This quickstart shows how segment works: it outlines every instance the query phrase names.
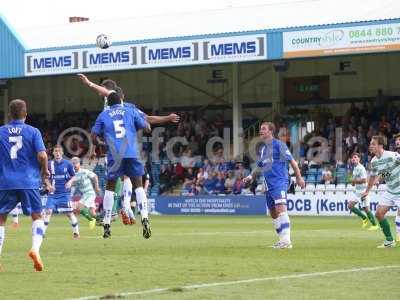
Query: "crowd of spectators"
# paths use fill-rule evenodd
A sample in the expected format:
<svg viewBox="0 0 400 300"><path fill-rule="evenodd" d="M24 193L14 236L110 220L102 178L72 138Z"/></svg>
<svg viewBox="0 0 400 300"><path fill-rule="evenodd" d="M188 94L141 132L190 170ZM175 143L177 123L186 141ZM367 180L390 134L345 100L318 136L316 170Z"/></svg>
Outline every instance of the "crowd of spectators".
<svg viewBox="0 0 400 300"><path fill-rule="evenodd" d="M368 150L369 144L372 136L377 135L385 136L387 141L387 149L392 151L395 150L393 135L400 132L400 111L396 105L392 102L383 106L378 106L373 103L365 103L358 105L352 103L344 116L335 118L331 117L325 122L320 122L316 130L306 135L300 146L300 164L303 175L307 173L311 168L321 169L319 178L317 178L316 183L337 183L337 169L343 169L347 170L346 175L349 181L351 176L351 172L353 167L350 162L351 154L355 152L360 154L362 164L367 167L372 158ZM313 157L313 153L317 150L321 151L317 157ZM323 137L324 140L315 139L315 137ZM336 145L337 141L340 141L340 145Z"/></svg>
<svg viewBox="0 0 400 300"><path fill-rule="evenodd" d="M223 156L222 145L217 143L212 150L213 158L206 158L206 145L210 138L223 135L223 128L232 126L219 114L211 118L202 112L186 112L180 114L182 120L176 125L166 124L160 136L162 140L157 149L152 149L152 141L144 142L142 156L151 176L152 156L156 152L161 162L158 179L165 192L179 185L182 195L233 194L239 194L262 193L264 188L261 178L250 186L244 186L242 179L251 172L252 161L245 155L242 160L231 160ZM319 175L314 183L337 183L337 171L339 167L351 171L350 157L351 153L356 152L360 153L362 163L366 166L371 159L368 149L369 142L372 136L380 134L387 137L389 149L393 150L394 146L392 136L400 131L400 112L395 105L376 106L365 103L358 105L353 103L343 117L328 117L318 121L315 125L315 130L306 134L297 148L291 144L288 123L284 120L279 120L277 128L277 137L286 143L292 152L298 150L299 163L303 176L308 174L309 170L313 168L319 169ZM52 148L59 140L60 134L70 127L79 127L89 132L97 114L84 111L78 114L62 112L56 115L51 122L44 120L44 116L30 116L27 122L41 129L48 154L52 158ZM68 151L73 155L83 155L89 152L89 142L82 132L75 132L71 134L66 134L61 141L64 146L68 143ZM185 138L187 143L176 143L172 150L173 160L167 148L167 142L173 137ZM105 156L105 149L97 146L96 153L97 158ZM320 155L315 156L317 151ZM335 144L340 141L340 145Z"/></svg>

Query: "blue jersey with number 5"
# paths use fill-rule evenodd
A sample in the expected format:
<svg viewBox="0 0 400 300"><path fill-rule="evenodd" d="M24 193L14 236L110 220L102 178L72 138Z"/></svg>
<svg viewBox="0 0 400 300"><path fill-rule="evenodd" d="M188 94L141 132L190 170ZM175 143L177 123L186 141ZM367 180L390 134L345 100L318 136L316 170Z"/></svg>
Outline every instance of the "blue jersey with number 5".
<svg viewBox="0 0 400 300"><path fill-rule="evenodd" d="M0 127L0 190L29 189L39 189L40 185L40 167L37 158L37 153L41 151L45 151L45 147L43 141L40 131L36 128L26 124L23 121L17 120L11 122L6 125Z"/></svg>
<svg viewBox="0 0 400 300"><path fill-rule="evenodd" d="M136 110L128 106L118 104L110 107L102 112L97 118L95 124L92 129L92 133L102 137L105 141L108 148L108 153L107 157L110 161L114 161L125 158L138 158L137 139L137 130L141 129L146 127L146 122L143 115L139 114Z"/></svg>

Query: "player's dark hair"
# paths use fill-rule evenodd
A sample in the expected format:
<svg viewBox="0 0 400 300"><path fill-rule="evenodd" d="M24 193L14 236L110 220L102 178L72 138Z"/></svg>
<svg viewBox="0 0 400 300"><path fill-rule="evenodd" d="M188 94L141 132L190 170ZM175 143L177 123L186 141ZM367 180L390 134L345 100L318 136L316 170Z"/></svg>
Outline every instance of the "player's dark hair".
<svg viewBox="0 0 400 300"><path fill-rule="evenodd" d="M381 135L375 135L377 136L373 136L372 139L376 141L379 144L377 145L381 145L385 147L387 143L386 137Z"/></svg>
<svg viewBox="0 0 400 300"><path fill-rule="evenodd" d="M400 138L400 132L398 133L394 135L393 136L394 141L395 140L399 138Z"/></svg>
<svg viewBox="0 0 400 300"><path fill-rule="evenodd" d="M115 90L118 95L122 101L124 99L124 95L123 91L121 87L117 86Z"/></svg>
<svg viewBox="0 0 400 300"><path fill-rule="evenodd" d="M116 82L110 79L106 79L101 82L101 86L102 86L109 90L116 90L118 86L117 86Z"/></svg>
<svg viewBox="0 0 400 300"><path fill-rule="evenodd" d="M360 153L356 152L353 152L351 156L351 157L356 156L359 158L361 158L361 157Z"/></svg>
<svg viewBox="0 0 400 300"><path fill-rule="evenodd" d="M121 104L121 99L119 95L118 96L117 92L113 92L109 94L107 98L107 102L109 106L112 106L117 104Z"/></svg>
<svg viewBox="0 0 400 300"><path fill-rule="evenodd" d="M268 128L272 133L273 135L275 132L276 128L274 124L275 123L269 122L262 122L260 127L264 125L266 125Z"/></svg>
<svg viewBox="0 0 400 300"><path fill-rule="evenodd" d="M11 119L16 120L20 120L25 118L27 114L27 109L25 101L20 99L13 99L9 104L9 112Z"/></svg>

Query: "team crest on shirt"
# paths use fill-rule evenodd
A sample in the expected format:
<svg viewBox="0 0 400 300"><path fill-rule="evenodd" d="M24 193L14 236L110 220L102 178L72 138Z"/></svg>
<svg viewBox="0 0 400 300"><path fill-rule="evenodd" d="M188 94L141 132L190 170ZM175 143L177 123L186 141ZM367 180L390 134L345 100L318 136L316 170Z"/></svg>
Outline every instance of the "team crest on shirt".
<svg viewBox="0 0 400 300"><path fill-rule="evenodd" d="M384 172L383 172L379 175L384 179L386 179L390 177L391 175L392 174L388 171Z"/></svg>

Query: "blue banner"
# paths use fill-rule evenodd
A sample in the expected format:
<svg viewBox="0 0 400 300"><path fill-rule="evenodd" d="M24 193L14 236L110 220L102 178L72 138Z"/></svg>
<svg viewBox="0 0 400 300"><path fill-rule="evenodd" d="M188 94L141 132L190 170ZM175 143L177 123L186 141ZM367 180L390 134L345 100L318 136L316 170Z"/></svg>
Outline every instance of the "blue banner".
<svg viewBox="0 0 400 300"><path fill-rule="evenodd" d="M196 214L219 215L259 215L266 214L266 206L265 196L228 196L160 196L155 199L155 212L162 214Z"/></svg>
<svg viewBox="0 0 400 300"><path fill-rule="evenodd" d="M213 215L262 215L266 214L266 203L265 196L225 195L227 196L161 196L150 200L151 213L170 214L182 214ZM289 194L287 200L287 209L290 215L313 216L351 216L348 206L349 201L356 199L352 193L304 193L300 192L295 195ZM370 203L369 207L371 211L375 211L381 197L380 193L370 192ZM392 216L396 216L396 206L389 211L388 215Z"/></svg>

